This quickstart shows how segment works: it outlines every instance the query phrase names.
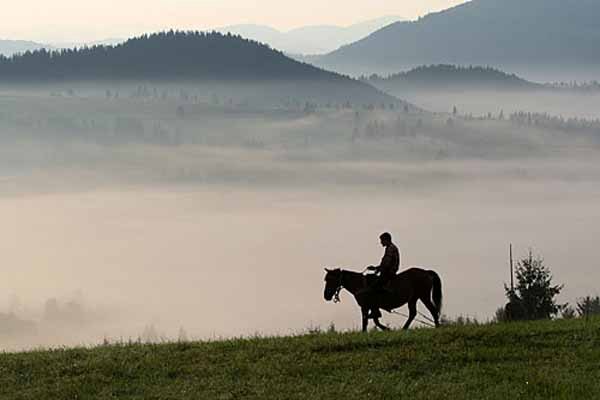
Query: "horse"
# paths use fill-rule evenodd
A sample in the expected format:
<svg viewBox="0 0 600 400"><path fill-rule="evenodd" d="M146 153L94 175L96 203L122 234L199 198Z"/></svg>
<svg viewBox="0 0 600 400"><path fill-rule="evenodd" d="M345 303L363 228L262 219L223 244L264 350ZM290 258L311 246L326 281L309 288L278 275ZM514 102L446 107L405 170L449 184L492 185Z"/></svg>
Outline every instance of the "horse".
<svg viewBox="0 0 600 400"><path fill-rule="evenodd" d="M442 306L442 281L436 272L419 268L410 268L398 274L382 289L376 290L371 288L370 279L371 275L339 269L326 269L324 297L326 301L339 301L339 292L344 288L354 296L361 310L362 318L362 331L366 332L369 319L373 319L375 326L383 330L390 330L387 326L381 324L379 320L381 316L380 309L390 312L408 303L409 311L409 317L402 329L407 330L417 314L417 301L420 300L430 312L436 327L439 327L439 322Z"/></svg>

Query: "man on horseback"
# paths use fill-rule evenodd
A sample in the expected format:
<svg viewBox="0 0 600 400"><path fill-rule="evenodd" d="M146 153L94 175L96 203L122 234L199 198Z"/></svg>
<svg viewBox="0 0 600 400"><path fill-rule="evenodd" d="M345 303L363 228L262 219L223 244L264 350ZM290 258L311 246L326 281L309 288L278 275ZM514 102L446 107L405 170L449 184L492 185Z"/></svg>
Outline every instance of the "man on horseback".
<svg viewBox="0 0 600 400"><path fill-rule="evenodd" d="M400 264L400 254L398 248L392 241L392 237L390 233L386 232L380 235L380 240L381 244L385 249L384 255L379 266L369 266L367 269L371 271L376 271L378 275L378 278L371 287L374 289L383 289L389 281L397 274Z"/></svg>
<svg viewBox="0 0 600 400"><path fill-rule="evenodd" d="M392 236L387 232L380 235L380 241L385 250L384 255L379 266L368 266L368 270L378 272L375 274L365 276L364 272L355 272L339 269L326 269L324 298L327 302L333 300L339 303L339 294L342 289L349 291L355 298L361 310L363 332L367 332L368 322L371 318L377 327L384 330L390 329L380 323L381 309L390 312L408 303L409 313L408 318L402 329L407 329L417 315L417 301L421 301L430 312L436 327L438 326L442 307L442 281L436 272L415 267L407 269L397 275L401 263L399 249L392 243Z"/></svg>
<svg viewBox="0 0 600 400"><path fill-rule="evenodd" d="M373 283L367 287L365 292L377 295L385 292L386 285L395 277L399 269L400 261L400 254L398 248L392 241L392 237L390 233L386 232L379 236L381 245L385 248L384 255L379 266L371 266L367 267L367 270L376 272L376 277ZM378 308L373 308L370 313L371 318L380 318L381 314Z"/></svg>

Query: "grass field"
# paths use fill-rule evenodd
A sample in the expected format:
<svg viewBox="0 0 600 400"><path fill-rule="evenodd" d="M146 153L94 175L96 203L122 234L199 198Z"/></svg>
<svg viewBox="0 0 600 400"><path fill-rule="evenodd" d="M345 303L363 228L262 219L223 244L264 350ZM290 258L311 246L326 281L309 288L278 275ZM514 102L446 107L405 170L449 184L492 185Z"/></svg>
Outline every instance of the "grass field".
<svg viewBox="0 0 600 400"><path fill-rule="evenodd" d="M0 355L0 399L349 399L600 399L600 319L477 326L460 326L386 333L324 333L285 338L260 338L200 343L108 345L90 349L73 349L4 354Z"/></svg>

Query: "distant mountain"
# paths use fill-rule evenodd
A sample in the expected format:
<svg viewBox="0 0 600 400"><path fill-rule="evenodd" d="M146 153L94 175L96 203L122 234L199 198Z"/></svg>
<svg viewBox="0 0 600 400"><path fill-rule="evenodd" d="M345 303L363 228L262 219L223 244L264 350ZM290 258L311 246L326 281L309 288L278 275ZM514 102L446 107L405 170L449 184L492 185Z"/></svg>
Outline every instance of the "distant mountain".
<svg viewBox="0 0 600 400"><path fill-rule="evenodd" d="M44 48L50 48L51 46L46 45L30 41L18 40L0 40L0 55L7 56L11 56L19 53L23 53L27 51L32 51Z"/></svg>
<svg viewBox="0 0 600 400"><path fill-rule="evenodd" d="M0 82L63 82L86 81L192 81L227 82L233 84L255 84L254 90L266 96L267 87L279 96L325 101L346 102L375 102L400 103L397 99L383 93L365 83L293 60L265 45L236 36L217 33L183 32L170 31L134 38L115 46L98 46L90 48L59 50L51 52L44 49L9 58L0 56Z"/></svg>
<svg viewBox="0 0 600 400"><path fill-rule="evenodd" d="M58 49L68 49L78 47L86 47L114 45L124 42L124 39L112 38L103 40L88 42L62 42L47 44L43 44L31 41L19 40L0 40L0 54L7 57L28 51L33 51L41 49L53 50Z"/></svg>
<svg viewBox="0 0 600 400"><path fill-rule="evenodd" d="M598 21L600 14L600 0L474 0L446 10L430 14L415 21L394 23L379 30L359 41L319 58L319 65L347 72L396 71L426 64L492 65L517 71L546 70L558 70L562 68L587 68L597 71L600 64L600 25Z"/></svg>
<svg viewBox="0 0 600 400"><path fill-rule="evenodd" d="M220 32L238 34L245 38L251 39L267 44L276 49L292 54L304 55L311 54L323 54L334 50L342 46L356 41L387 25L402 20L396 16L388 16L344 27L328 25L307 26L283 32L267 26L257 25L237 25L216 29Z"/></svg>
<svg viewBox="0 0 600 400"><path fill-rule="evenodd" d="M474 66L464 67L445 64L441 65L421 66L411 70L383 77L376 75L361 78L366 82L389 93L400 93L410 91L429 91L500 90L540 89L545 86L522 79L514 74L508 74L495 68Z"/></svg>

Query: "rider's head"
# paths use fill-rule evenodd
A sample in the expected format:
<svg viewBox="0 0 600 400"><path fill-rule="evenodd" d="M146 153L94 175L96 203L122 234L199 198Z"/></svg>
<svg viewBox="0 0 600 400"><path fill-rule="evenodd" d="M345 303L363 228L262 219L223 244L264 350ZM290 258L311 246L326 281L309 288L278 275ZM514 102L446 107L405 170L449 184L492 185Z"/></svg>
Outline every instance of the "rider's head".
<svg viewBox="0 0 600 400"><path fill-rule="evenodd" d="M382 234L381 234L379 238L382 246L387 247L388 245L392 243L392 237L390 233L386 232Z"/></svg>

